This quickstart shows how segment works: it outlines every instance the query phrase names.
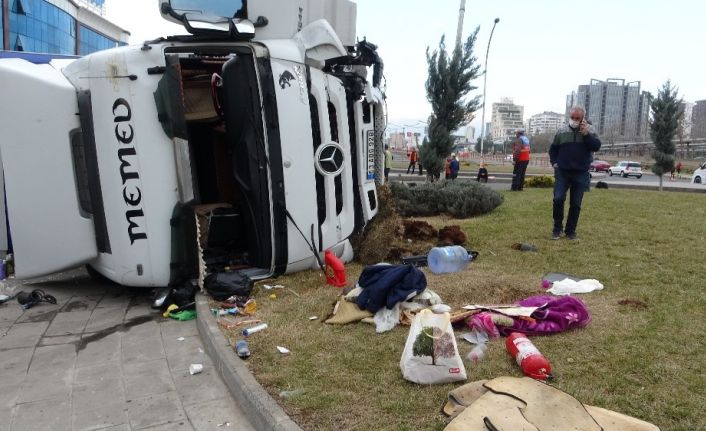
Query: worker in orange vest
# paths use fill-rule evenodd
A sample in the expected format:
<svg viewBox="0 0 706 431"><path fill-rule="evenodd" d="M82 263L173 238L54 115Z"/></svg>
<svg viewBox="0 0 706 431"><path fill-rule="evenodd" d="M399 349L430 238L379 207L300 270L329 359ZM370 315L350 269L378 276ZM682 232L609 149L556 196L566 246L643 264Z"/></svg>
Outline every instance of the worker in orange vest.
<svg viewBox="0 0 706 431"><path fill-rule="evenodd" d="M410 162L407 170L407 174L409 174L411 168L411 173L414 174L417 162L418 162L418 156L417 149L415 148L414 147L409 155L409 160Z"/></svg>
<svg viewBox="0 0 706 431"><path fill-rule="evenodd" d="M519 191L523 190L526 170L530 159L530 143L529 139L525 134L525 130L521 128L516 130L516 138L512 143L513 166L514 164L511 191Z"/></svg>

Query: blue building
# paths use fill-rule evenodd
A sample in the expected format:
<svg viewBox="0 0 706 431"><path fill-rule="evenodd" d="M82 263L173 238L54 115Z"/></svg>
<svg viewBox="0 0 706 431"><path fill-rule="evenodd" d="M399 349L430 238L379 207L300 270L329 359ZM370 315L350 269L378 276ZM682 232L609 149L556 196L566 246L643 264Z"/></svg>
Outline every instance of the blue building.
<svg viewBox="0 0 706 431"><path fill-rule="evenodd" d="M105 0L0 0L0 45L4 51L38 53L62 56L84 55L97 51L127 44L129 36L128 32L107 20L103 16ZM6 52L4 56L10 55Z"/></svg>

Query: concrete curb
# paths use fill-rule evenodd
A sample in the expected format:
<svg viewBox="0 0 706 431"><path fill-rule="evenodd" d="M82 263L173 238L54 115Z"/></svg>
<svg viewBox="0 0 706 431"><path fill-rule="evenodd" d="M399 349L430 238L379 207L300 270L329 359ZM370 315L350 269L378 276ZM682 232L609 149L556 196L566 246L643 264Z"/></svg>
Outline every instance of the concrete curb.
<svg viewBox="0 0 706 431"><path fill-rule="evenodd" d="M199 333L207 352L212 359L219 374L231 393L254 427L259 430L294 431L303 431L284 411L255 379L250 372L247 366L235 353L218 326L215 319L210 310L207 298L198 293L196 298L197 326Z"/></svg>

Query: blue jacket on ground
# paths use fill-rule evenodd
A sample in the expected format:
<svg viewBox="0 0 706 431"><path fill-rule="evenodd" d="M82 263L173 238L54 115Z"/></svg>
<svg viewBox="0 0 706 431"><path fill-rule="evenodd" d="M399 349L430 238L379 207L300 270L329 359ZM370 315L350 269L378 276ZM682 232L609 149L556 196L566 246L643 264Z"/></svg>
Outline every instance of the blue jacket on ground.
<svg viewBox="0 0 706 431"><path fill-rule="evenodd" d="M427 285L424 273L415 267L408 265L394 265L378 264L365 267L358 280L358 284L363 290L356 300L358 307L375 313L384 306L391 310L399 302L406 300L425 290Z"/></svg>
<svg viewBox="0 0 706 431"><path fill-rule="evenodd" d="M553 167L557 163L559 169L571 171L589 171L591 161L591 153L599 150L601 146L601 142L595 133L590 132L584 137L578 129L573 129L565 124L556 134L552 144L549 149L550 162Z"/></svg>

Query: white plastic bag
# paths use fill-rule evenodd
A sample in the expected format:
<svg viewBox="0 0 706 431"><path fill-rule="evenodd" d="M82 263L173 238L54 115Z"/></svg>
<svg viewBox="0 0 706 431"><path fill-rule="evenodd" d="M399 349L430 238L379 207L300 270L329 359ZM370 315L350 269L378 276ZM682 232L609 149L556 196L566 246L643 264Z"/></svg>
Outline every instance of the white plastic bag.
<svg viewBox="0 0 706 431"><path fill-rule="evenodd" d="M426 309L416 315L412 323L400 362L400 368L405 379L420 384L435 384L466 380L467 376L465 368L459 353L458 348L450 321L450 313L436 314Z"/></svg>

